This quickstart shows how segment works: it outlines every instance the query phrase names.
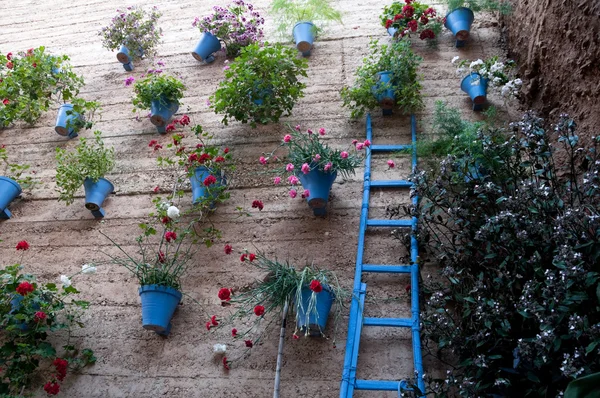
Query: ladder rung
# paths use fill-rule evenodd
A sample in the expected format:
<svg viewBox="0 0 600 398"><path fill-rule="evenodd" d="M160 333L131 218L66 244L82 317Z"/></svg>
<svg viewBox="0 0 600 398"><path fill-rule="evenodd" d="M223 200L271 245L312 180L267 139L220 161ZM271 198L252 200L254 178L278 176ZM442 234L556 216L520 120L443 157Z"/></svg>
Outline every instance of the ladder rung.
<svg viewBox="0 0 600 398"><path fill-rule="evenodd" d="M355 388L358 390L366 390L387 391L398 391L401 381L373 380L361 380L357 379L355 382Z"/></svg>
<svg viewBox="0 0 600 398"><path fill-rule="evenodd" d="M408 318L377 318L367 317L363 319L363 324L366 326L394 327L412 327L412 319Z"/></svg>
<svg viewBox="0 0 600 398"><path fill-rule="evenodd" d="M372 152L384 152L399 151L413 148L413 144L406 144L404 145L371 145L370 149L371 149Z"/></svg>
<svg viewBox="0 0 600 398"><path fill-rule="evenodd" d="M409 181L403 180L380 180L378 181L371 181L370 184L371 188L408 188L412 187L413 184Z"/></svg>
<svg viewBox="0 0 600 398"><path fill-rule="evenodd" d="M407 265L381 265L367 264L363 264L362 270L363 272L382 273L411 273L411 266Z"/></svg>
<svg viewBox="0 0 600 398"><path fill-rule="evenodd" d="M367 226L378 227L412 227L412 220L386 220L372 219L368 219L367 222Z"/></svg>

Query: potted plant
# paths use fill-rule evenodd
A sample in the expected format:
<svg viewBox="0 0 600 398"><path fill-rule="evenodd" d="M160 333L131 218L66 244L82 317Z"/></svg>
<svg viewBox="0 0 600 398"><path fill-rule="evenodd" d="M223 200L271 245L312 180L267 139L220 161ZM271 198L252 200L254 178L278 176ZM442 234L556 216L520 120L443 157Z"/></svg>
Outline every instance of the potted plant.
<svg viewBox="0 0 600 398"><path fill-rule="evenodd" d="M5 145L0 145L0 162L3 168L0 178L0 219L9 219L12 215L8 208L9 204L22 193L23 189L27 189L33 187L33 179L29 176L23 176L23 173L31 167L26 164L9 163L7 152Z"/></svg>
<svg viewBox="0 0 600 398"><path fill-rule="evenodd" d="M319 138L325 135L325 128L320 128L317 134L309 129L302 133L299 125L292 129L289 125L290 133L285 135L280 146L285 147L288 152L285 161L274 155L277 149L270 153L260 157L259 162L265 166L271 160L287 163L273 171L278 174L273 181L276 185L281 184L282 176L288 175L287 180L291 187L289 194L291 198L295 198L298 193L296 187L300 182L304 190L300 197L307 200L309 206L317 216L325 216L331 188L338 174L345 178L354 173L355 168L362 164L363 157L359 154L363 149L368 150L370 142L359 143L355 140L353 149L348 152L331 148Z"/></svg>
<svg viewBox="0 0 600 398"><path fill-rule="evenodd" d="M64 201L68 205L73 204L75 194L83 184L85 191L86 207L96 218L104 217L105 213L101 206L108 195L114 191L113 183L103 177L114 168L114 148L105 148L100 131L94 131L94 142L89 145L86 138L82 138L73 152L60 148L56 148L57 167L56 172L56 183L59 194L59 201Z"/></svg>
<svg viewBox="0 0 600 398"><path fill-rule="evenodd" d="M370 54L363 59L363 65L357 68L355 82L352 87L344 87L341 91L343 105L351 110L351 118L361 117L367 112L381 106L384 115L391 115L393 106L398 106L404 114L410 114L424 107L420 91L421 87L417 71L422 58L412 52L408 41L402 40L386 45L379 45L377 39L370 42Z"/></svg>
<svg viewBox="0 0 600 398"><path fill-rule="evenodd" d="M474 19L474 12L485 11L499 11L504 14L509 13L511 8L508 1L500 0L445 0L448 6L449 11L445 19L444 26L450 30L456 38L456 47L463 47L470 34L470 29Z"/></svg>
<svg viewBox="0 0 600 398"><path fill-rule="evenodd" d="M418 33L421 40L435 40L441 32L442 26L442 18L437 17L437 11L433 8L421 3L408 0L404 2L395 2L390 5L384 7L382 15L380 17L381 22L391 36L397 39L401 39L405 37L410 37L411 33Z"/></svg>
<svg viewBox="0 0 600 398"><path fill-rule="evenodd" d="M132 101L135 109L144 110L150 110L151 115L150 118L151 123L155 125L160 134L166 133L166 127L169 121L179 108L180 102L184 95L185 87L183 83L175 76L164 74L161 69L149 70L145 77L134 82L134 91L135 95Z"/></svg>
<svg viewBox="0 0 600 398"><path fill-rule="evenodd" d="M77 137L80 130L84 128L89 130L93 125L93 121L95 113L99 108L99 103L95 101L89 101L79 98L75 98L69 103L65 103L59 107L58 113L55 125L55 130L59 135L66 136L71 139Z"/></svg>
<svg viewBox="0 0 600 398"><path fill-rule="evenodd" d="M252 127L256 127L257 122L265 124L269 122L278 122L282 115L289 115L296 101L303 96L303 89L307 86L298 79L307 76L307 60L296 58L296 53L291 49L280 44L271 45L266 42L264 46L254 43L242 49L239 57L225 71L225 79L221 81L216 91L210 98L210 107L217 113L224 113L223 122L226 126L229 120L234 119L244 123L250 123Z"/></svg>
<svg viewBox="0 0 600 398"><path fill-rule="evenodd" d="M147 13L143 8L136 6L131 6L124 10L118 9L117 14L111 21L111 24L102 28L98 34L102 37L103 46L109 50L113 51L119 49L117 56L118 61L122 63L125 71L134 71L133 61L141 58L146 55L152 56L156 54L156 48L160 42L160 38L162 34L162 29L157 26L158 20L162 14L158 10L156 6L153 7L151 12Z"/></svg>
<svg viewBox="0 0 600 398"><path fill-rule="evenodd" d="M457 74L464 77L461 82L461 90L469 95L473 103L473 111L481 110L486 101L487 91L488 87L491 87L499 92L504 98L508 99L517 95L521 88L522 82L520 78L514 78L512 71L516 65L514 61L510 60L500 63L498 55L484 60L479 59L475 61L466 60L459 60L457 56L453 58L452 63L458 65Z"/></svg>
<svg viewBox="0 0 600 398"><path fill-rule="evenodd" d="M235 0L226 7L216 6L213 7L214 12L210 15L202 18L196 17L192 25L200 30L201 36L199 41L192 53L195 59L202 62L209 63L214 61L213 53L221 49L221 40L224 44L226 53L228 57L236 57L242 48L252 43L259 42L263 36L263 32L261 27L264 23L264 19L260 15L254 8L252 4L246 3L242 0Z"/></svg>
<svg viewBox="0 0 600 398"><path fill-rule="evenodd" d="M341 13L333 8L328 0L273 0L271 7L271 11L279 22L278 31L281 35L287 36L291 30L297 49L305 56L309 56L313 46L314 38L323 31L324 26L330 22L336 22L342 24Z"/></svg>

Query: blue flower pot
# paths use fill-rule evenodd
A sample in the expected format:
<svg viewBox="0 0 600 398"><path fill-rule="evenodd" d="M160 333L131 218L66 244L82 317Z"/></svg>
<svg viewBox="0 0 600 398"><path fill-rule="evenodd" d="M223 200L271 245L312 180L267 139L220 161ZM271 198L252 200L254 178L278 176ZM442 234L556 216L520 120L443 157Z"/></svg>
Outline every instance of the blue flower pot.
<svg viewBox="0 0 600 398"><path fill-rule="evenodd" d="M199 41L196 46L192 52L193 57L200 62L209 63L213 62L215 59L213 53L221 49L221 44L218 38L213 35L209 32L204 32L201 36Z"/></svg>
<svg viewBox="0 0 600 398"><path fill-rule="evenodd" d="M10 309L9 314L13 314L14 312L18 312L21 308L22 304L21 304L25 297L17 293L13 297L10 302L11 306L11 311ZM18 321L18 319L15 323L21 331L29 331L29 326L25 320ZM41 308L39 304L34 301L31 306L33 310L37 311Z"/></svg>
<svg viewBox="0 0 600 398"><path fill-rule="evenodd" d="M166 133L166 126L173 115L177 112L179 108L179 104L176 102L171 102L164 99L157 99L152 101L151 106L151 116L150 121L157 127L157 131L162 134Z"/></svg>
<svg viewBox="0 0 600 398"><path fill-rule="evenodd" d="M461 85L461 90L469 95L473 103L473 110L478 111L483 109L483 106L486 101L487 89L488 83L488 79L482 77L477 73L472 73L467 76L462 80Z"/></svg>
<svg viewBox="0 0 600 398"><path fill-rule="evenodd" d="M12 215L8 209L8 205L17 197L22 193L22 189L19 184L15 181L7 177L0 176L0 219L9 219Z"/></svg>
<svg viewBox="0 0 600 398"><path fill-rule="evenodd" d="M78 136L73 127L67 127L68 122L73 121L80 117L79 113L73 112L73 104L62 104L59 109L56 121L55 130L59 135L69 137L67 138L72 139ZM71 113L67 114L68 111L71 111Z"/></svg>
<svg viewBox="0 0 600 398"><path fill-rule="evenodd" d="M456 47L463 47L469 36L469 32L474 19L474 15L473 11L465 7L460 7L447 14L446 18L445 27L452 31L457 40L456 43Z"/></svg>
<svg viewBox="0 0 600 398"><path fill-rule="evenodd" d="M158 285L147 285L139 287L139 293L142 305L142 325L144 329L151 330L163 335L167 335L171 329L170 321L182 297L180 292L170 287Z"/></svg>
<svg viewBox="0 0 600 398"><path fill-rule="evenodd" d="M372 91L380 105L381 106L383 115L386 116L391 115L393 107L395 104L395 92L394 88L391 84L392 76L392 71L383 71L377 73L377 77L378 83L372 87ZM382 92L379 92L379 88L384 85L389 85L389 88Z"/></svg>
<svg viewBox="0 0 600 398"><path fill-rule="evenodd" d="M326 206L328 202L329 196L333 183L337 176L337 172L330 172L326 173L314 168L307 174L300 172L296 175L302 184L303 188L309 190L309 195L307 198L308 206L313 209L314 215L321 216L327 215Z"/></svg>
<svg viewBox="0 0 600 398"><path fill-rule="evenodd" d="M305 333L307 329L310 336L321 336L326 327L327 321L335 296L328 285L323 284L323 289L320 293L315 293L316 297L315 308L316 311L309 311L310 302L313 292L309 287L304 287L301 291L302 306L296 305L296 317L297 327Z"/></svg>
<svg viewBox="0 0 600 398"><path fill-rule="evenodd" d="M294 40L296 44L296 48L301 52L303 56L309 56L313 46L314 39L315 27L312 22L304 21L296 24L293 28L293 34Z"/></svg>
<svg viewBox="0 0 600 398"><path fill-rule="evenodd" d="M391 28L387 28L387 30L388 34L392 37L394 37L396 33L399 30L393 27L389 27Z"/></svg>
<svg viewBox="0 0 600 398"><path fill-rule="evenodd" d="M104 217L105 213L101 206L108 195L114 191L114 185L108 180L104 178L99 178L97 182L95 182L89 178L84 179L85 198L86 200L85 207L97 218Z"/></svg>
<svg viewBox="0 0 600 398"><path fill-rule="evenodd" d="M194 175L190 177L191 186L192 190L192 203L196 204L200 202L205 198L214 197L215 192L217 188L219 188L226 183L225 179L214 174L206 167L200 166L195 169ZM212 184L210 189L203 184L204 179L210 175L213 175L217 178L217 182L214 184ZM211 203L211 208L214 208L214 203ZM211 193L212 188L213 192Z"/></svg>

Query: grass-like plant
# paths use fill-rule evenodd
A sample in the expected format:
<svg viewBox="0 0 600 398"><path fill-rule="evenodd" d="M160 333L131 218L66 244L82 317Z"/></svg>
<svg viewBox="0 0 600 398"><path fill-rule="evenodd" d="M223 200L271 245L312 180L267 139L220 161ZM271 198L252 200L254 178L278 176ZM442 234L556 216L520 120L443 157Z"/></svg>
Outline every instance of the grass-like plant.
<svg viewBox="0 0 600 398"><path fill-rule="evenodd" d="M314 34L319 35L327 24L333 22L342 23L342 14L332 6L328 0L273 0L270 11L274 16L278 22L277 29L278 33L284 37L288 37L291 35L293 26L300 22L312 22L314 26Z"/></svg>

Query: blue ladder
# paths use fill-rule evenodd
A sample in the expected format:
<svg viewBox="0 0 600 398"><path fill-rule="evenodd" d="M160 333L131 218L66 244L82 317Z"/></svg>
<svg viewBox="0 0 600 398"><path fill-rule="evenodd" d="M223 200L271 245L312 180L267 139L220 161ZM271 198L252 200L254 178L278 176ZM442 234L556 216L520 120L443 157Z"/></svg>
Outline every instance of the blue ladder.
<svg viewBox="0 0 600 398"><path fill-rule="evenodd" d="M356 378L357 365L362 326L394 327L412 328L413 359L417 382L417 386L421 392L425 392L420 337L419 284L419 270L417 262L418 252L418 245L414 233L411 237L411 265L387 265L363 264L365 234L367 227L400 227L411 228L415 233L418 219L414 217L410 220L381 220L368 218L368 213L371 188L411 188L413 183L403 180L371 181L371 154L412 149L412 169L416 167L417 160L416 145L416 116L411 114L411 125L412 145L371 145L371 149L367 153L365 163L363 199L361 213L352 304L351 305L343 372L340 390L340 398L351 398L355 390L396 391L403 389L409 389L409 382L405 380L361 380ZM411 274L411 318L378 318L364 317L363 313L366 293L366 284L362 282L362 276L364 272L376 273ZM367 114L366 125L366 137L372 142L371 116ZM414 196L412 200L413 205L417 205L418 197Z"/></svg>

